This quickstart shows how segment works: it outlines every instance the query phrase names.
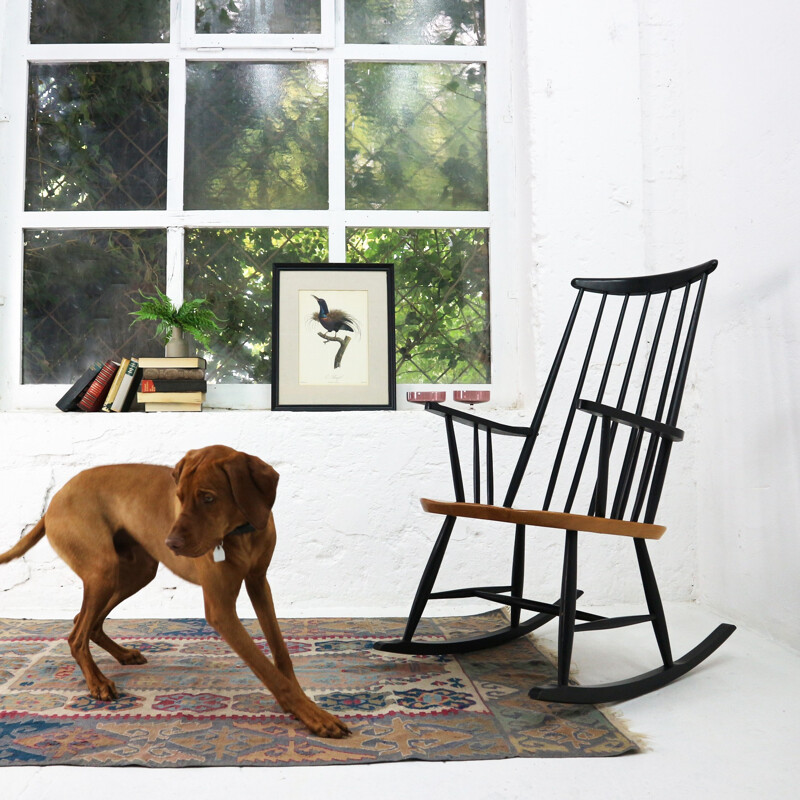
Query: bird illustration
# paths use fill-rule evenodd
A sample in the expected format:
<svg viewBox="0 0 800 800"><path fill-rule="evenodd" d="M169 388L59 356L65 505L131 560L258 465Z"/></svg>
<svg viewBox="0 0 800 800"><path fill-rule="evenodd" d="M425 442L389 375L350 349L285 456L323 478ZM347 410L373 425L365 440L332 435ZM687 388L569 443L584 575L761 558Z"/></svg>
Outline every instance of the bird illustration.
<svg viewBox="0 0 800 800"><path fill-rule="evenodd" d="M319 311L312 314L312 318L320 323L326 331L335 333L342 330L354 332L352 325L357 324L353 317L344 311L337 309L333 309L329 310L327 302L322 298L312 295L317 301L319 305Z"/></svg>

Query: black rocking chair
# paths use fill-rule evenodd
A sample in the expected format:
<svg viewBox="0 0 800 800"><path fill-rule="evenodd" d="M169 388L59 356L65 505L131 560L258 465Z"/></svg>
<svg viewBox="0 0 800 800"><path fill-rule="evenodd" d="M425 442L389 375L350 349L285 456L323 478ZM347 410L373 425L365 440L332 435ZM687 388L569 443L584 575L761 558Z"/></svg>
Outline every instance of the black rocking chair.
<svg viewBox="0 0 800 800"><path fill-rule="evenodd" d="M426 403L426 410L444 416L456 502L421 499L424 510L446 517L419 584L402 639L376 644L383 651L416 654L437 654L474 651L502 644L533 631L554 618L559 619L557 685L531 688L531 698L565 703L596 703L622 701L656 689L685 674L715 651L736 628L723 623L683 658L673 660L663 607L645 542L661 537L666 528L654 522L673 443L683 440L683 431L676 427L708 275L718 266L716 260L695 267L666 274L616 279L573 279L577 297L530 427L506 425L436 403ZM607 617L576 610L578 531L633 538L648 614ZM510 585L473 587L437 592L432 591L456 521L458 517L512 523L515 527ZM646 622L652 623L663 665L628 680L594 686L571 685L569 679L574 632L611 629ZM510 607L508 626L484 634L450 641L420 641L413 638L429 599L482 598ZM526 525L566 530L560 598L554 603L523 598ZM502 505L494 505L494 436L522 436L522 445ZM466 502L454 422L472 428L473 502ZM515 506L524 476L538 502ZM480 477L480 434L485 434L486 475ZM536 441L541 452L528 469ZM522 609L535 614L521 622ZM587 509L587 514L574 513L574 507ZM480 502L482 486L488 502Z"/></svg>

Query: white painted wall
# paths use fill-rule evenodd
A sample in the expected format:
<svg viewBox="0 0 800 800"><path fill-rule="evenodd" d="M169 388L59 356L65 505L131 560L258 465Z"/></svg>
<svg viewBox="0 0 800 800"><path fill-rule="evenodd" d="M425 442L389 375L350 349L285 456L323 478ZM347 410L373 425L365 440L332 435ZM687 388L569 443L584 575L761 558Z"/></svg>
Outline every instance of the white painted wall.
<svg viewBox="0 0 800 800"><path fill-rule="evenodd" d="M675 452L670 487L661 505L669 533L650 550L667 599L700 599L728 613L734 622L757 624L800 646L796 606L798 435L794 397L797 387L797 239L792 226L798 215L798 58L791 37L800 13L789 0L775 1L756 19L743 4L611 0L607 2L518 0L514 36L519 71L515 85L518 144L519 261L493 268L519 269L524 279L519 308L533 308L533 388L548 364L567 309L570 277L670 270L718 257L722 265L712 278L682 422L690 436ZM58 412L0 412L0 550L10 546L39 516L52 492L82 467L125 460L173 464L189 448L220 442L255 453L274 464L282 475L276 508L279 542L271 577L280 614L405 613L439 522L418 510L419 495L449 496L444 437L438 419L411 408L393 413L300 414L260 412L207 412L202 415L65 415ZM81 587L44 542L24 559L0 568L0 615L65 616L78 609ZM472 569L476 554L488 583L506 579L509 535L476 536L477 526L460 527L442 580ZM595 602L640 599L635 576L608 579L628 551L594 542L581 561L581 583ZM119 609L125 615L200 615L199 593L165 573ZM547 531L536 536L543 549L529 548L529 583L556 592L560 537ZM537 394L524 386L523 409L493 412L511 423L527 419Z"/></svg>
<svg viewBox="0 0 800 800"><path fill-rule="evenodd" d="M756 9L747 3L693 2L684 5L688 74L684 106L687 124L686 151L687 243L694 251L717 254L721 264L706 322L712 346L700 365L703 373L700 415L703 432L699 462L711 468L698 471L699 597L745 623L762 628L800 647L800 577L800 322L800 53L795 34L800 27L800 6L788 0L774 0Z"/></svg>
<svg viewBox="0 0 800 800"><path fill-rule="evenodd" d="M694 597L728 614L732 621L759 628L799 648L800 558L800 439L798 327L800 248L800 52L796 40L800 8L789 0L777 0L757 9L746 3L641 0L637 2L529 4L528 18L531 95L534 290L544 320L549 320L560 272L610 273L642 259L649 270L658 271L718 258L721 265L711 279L682 420L690 434L676 452L690 451L670 480L680 480L665 508L670 530L657 548L685 547L686 561L670 560L660 565L676 586L692 586Z"/></svg>

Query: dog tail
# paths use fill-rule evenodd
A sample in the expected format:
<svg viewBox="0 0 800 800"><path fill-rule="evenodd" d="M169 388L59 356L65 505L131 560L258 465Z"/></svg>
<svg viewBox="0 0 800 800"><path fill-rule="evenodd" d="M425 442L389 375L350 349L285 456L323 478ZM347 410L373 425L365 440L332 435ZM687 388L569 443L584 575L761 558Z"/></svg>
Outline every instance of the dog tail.
<svg viewBox="0 0 800 800"><path fill-rule="evenodd" d="M43 517L34 527L34 528L25 535L9 550L4 553L0 554L0 564L7 563L22 556L40 541L45 536L45 523Z"/></svg>

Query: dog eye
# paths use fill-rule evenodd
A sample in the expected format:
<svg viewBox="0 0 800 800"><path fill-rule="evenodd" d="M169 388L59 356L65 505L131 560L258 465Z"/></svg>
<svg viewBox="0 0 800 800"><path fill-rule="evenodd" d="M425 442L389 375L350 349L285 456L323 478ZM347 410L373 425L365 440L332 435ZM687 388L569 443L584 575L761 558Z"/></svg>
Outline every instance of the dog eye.
<svg viewBox="0 0 800 800"><path fill-rule="evenodd" d="M205 494L202 499L204 503L210 503L208 504L215 502L215 496L211 494Z"/></svg>

